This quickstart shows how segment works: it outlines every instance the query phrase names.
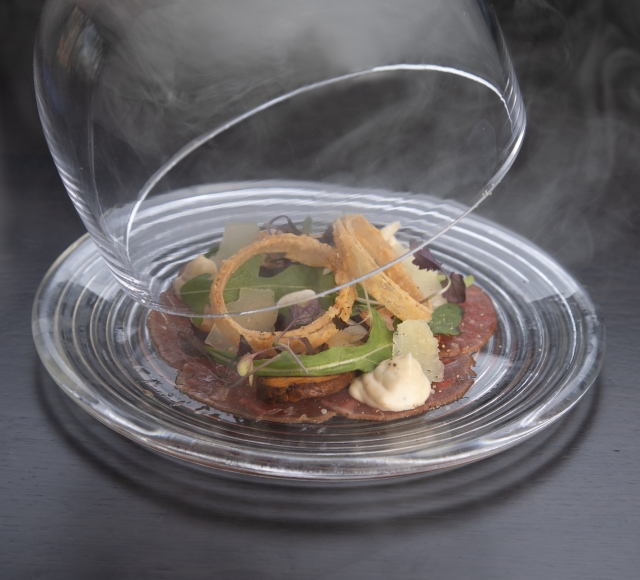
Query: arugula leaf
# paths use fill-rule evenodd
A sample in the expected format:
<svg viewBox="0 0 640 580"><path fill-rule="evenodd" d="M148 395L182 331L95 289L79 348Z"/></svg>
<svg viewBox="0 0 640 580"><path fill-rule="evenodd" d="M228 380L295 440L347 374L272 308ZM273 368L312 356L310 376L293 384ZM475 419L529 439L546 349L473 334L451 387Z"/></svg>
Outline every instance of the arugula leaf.
<svg viewBox="0 0 640 580"><path fill-rule="evenodd" d="M236 360L236 355L235 353L218 349L205 344L204 349L205 347L206 352L210 359L221 364L228 365Z"/></svg>
<svg viewBox="0 0 640 580"><path fill-rule="evenodd" d="M240 266L231 276L223 292L223 296L225 303L237 301L239 297L239 292L241 288L253 288L256 279L259 279L259 270L263 259L263 255L256 255ZM267 284L279 277L277 275L271 278L263 278L262 281L268 281Z"/></svg>
<svg viewBox="0 0 640 580"><path fill-rule="evenodd" d="M434 310L429 326L434 334L459 335L461 331L458 328L462 320L464 311L458 304L447 303L440 306Z"/></svg>
<svg viewBox="0 0 640 580"><path fill-rule="evenodd" d="M216 244L212 246L211 246L208 251L204 254L205 257L209 259L214 258L218 252L220 248L220 244Z"/></svg>
<svg viewBox="0 0 640 580"><path fill-rule="evenodd" d="M268 278L259 277L260 267L263 259L260 254L250 259L237 269L230 278L223 293L225 303L233 302L238 300L241 288L256 288L273 290L275 302L288 293L305 289L312 289L318 293L332 288L336 284L332 273L324 275L321 267L312 267L299 264L293 264L280 273ZM181 297L184 303L191 307L195 314L203 314L205 306L209 303L209 297L212 281L207 274L202 274L185 283L181 290ZM335 294L318 299L322 308L327 310L335 301Z"/></svg>
<svg viewBox="0 0 640 580"><path fill-rule="evenodd" d="M393 345L393 332L388 330L382 318L376 311L372 311L373 317L372 328L367 343L361 346L343 347L333 347L316 355L297 355L300 361L309 372L308 376L322 376L360 370L366 372L372 371L379 363L392 357ZM302 376L302 371L299 365L288 352L282 352L276 359L259 370L257 374L261 376ZM213 360L227 365L234 357L233 353L221 351L205 345L208 354Z"/></svg>
<svg viewBox="0 0 640 580"><path fill-rule="evenodd" d="M302 233L305 234L310 235L313 231L313 221L310 215L301 223Z"/></svg>
<svg viewBox="0 0 640 580"><path fill-rule="evenodd" d="M387 329L383 319L376 311L372 311L373 317L371 333L366 344L360 346L342 347L334 347L315 355L298 355L299 360L309 372L309 376L321 376L359 370L366 372L372 371L379 363L392 357L393 343L393 333ZM259 371L258 374L264 376L301 376L301 370L298 364L288 352L283 352L279 357Z"/></svg>
<svg viewBox="0 0 640 580"><path fill-rule="evenodd" d="M209 296L212 280L209 274L205 273L195 277L184 284L180 290L180 296L183 302L190 307L195 313L202 314L206 305L209 303Z"/></svg>
<svg viewBox="0 0 640 580"><path fill-rule="evenodd" d="M274 292L274 298L276 302L283 296L289 293L305 289L312 289L319 292L329 289L336 285L333 274L323 275L323 268L312 267L300 264L293 264L273 277L265 278L259 276L259 268L263 258L259 254L244 263L231 277L226 285L223 296L226 303L237 300L240 288L258 288L269 289Z"/></svg>
<svg viewBox="0 0 640 580"><path fill-rule="evenodd" d="M323 310L328 310L330 306L333 306L337 297L337 293L332 293L325 296L317 298L320 305ZM317 289L317 292L328 289L326 287Z"/></svg>

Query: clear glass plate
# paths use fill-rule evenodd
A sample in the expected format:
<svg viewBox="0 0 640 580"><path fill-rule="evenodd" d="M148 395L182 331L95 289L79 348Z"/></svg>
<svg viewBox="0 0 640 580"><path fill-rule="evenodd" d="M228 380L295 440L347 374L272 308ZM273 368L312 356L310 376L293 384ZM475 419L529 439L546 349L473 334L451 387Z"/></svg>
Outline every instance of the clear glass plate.
<svg viewBox="0 0 640 580"><path fill-rule="evenodd" d="M147 310L122 292L88 235L81 238L59 258L43 280L33 307L33 332L39 355L55 381L77 404L109 427L141 444L181 459L234 472L293 479L322 480L359 480L417 474L466 464L510 448L556 421L577 403L594 381L599 370L604 346L604 331L595 308L584 289L553 259L525 239L480 217L468 217L434 242L433 253L450 269L475 276L476 282L492 297L498 314L498 331L476 357L476 381L462 400L419 416L386 423L353 421L337 417L319 425L289 425L250 421L219 412L181 394L174 386L177 373L157 356L146 329ZM401 220L409 236L428 230L429 224L420 221L460 210L419 196L379 197L375 192L353 196L339 192L322 192L327 204L341 204L345 213L362 213L378 226ZM292 184L230 189L227 207L231 216L237 203L260 220L267 202L271 212L287 213L294 221L306 218L317 195ZM171 212L182 211L188 221L196 203L206 203L206 197L173 195L149 210L144 219L160 219L169 204ZM226 217L221 214L218 228L221 232ZM194 244L202 239L194 229ZM202 225L211 232L211 222ZM418 214L429 218L411 219Z"/></svg>

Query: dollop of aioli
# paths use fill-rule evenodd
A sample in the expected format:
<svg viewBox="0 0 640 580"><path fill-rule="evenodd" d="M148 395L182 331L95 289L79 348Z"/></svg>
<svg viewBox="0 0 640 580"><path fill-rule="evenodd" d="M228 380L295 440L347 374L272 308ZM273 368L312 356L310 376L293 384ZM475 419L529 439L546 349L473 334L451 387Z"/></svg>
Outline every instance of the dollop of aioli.
<svg viewBox="0 0 640 580"><path fill-rule="evenodd" d="M389 411L399 411L408 410L423 405L429 397L431 390L430 380L425 376L419 363L409 354L396 356L379 364L373 371L362 375L353 381L349 388L349 393L353 398L374 408Z"/></svg>

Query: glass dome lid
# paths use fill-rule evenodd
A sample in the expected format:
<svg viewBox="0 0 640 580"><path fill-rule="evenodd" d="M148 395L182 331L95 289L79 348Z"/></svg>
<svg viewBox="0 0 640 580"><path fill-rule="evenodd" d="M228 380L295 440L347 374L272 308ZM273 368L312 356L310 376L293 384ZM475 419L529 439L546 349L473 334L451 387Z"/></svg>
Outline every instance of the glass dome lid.
<svg viewBox="0 0 640 580"><path fill-rule="evenodd" d="M200 279L208 290L219 273L221 298L230 279L243 275L267 279L280 275L292 263L308 267L301 282L288 288L307 292L287 292L287 305L315 297L335 298L335 292L388 270L447 231L490 194L512 164L522 142L526 122L522 99L499 27L491 10L482 0L399 0L393 3L367 0L280 0L275 2L186 0L49 0L45 6L35 48L35 83L40 114L50 149L68 192L106 264L128 294L146 307L182 315L213 318L233 313L276 310L284 303L258 304L219 308L187 299L167 299L171 287L179 296L184 283ZM377 251L380 235L394 248L394 255ZM390 208L404 217L392 224L385 214Z"/></svg>

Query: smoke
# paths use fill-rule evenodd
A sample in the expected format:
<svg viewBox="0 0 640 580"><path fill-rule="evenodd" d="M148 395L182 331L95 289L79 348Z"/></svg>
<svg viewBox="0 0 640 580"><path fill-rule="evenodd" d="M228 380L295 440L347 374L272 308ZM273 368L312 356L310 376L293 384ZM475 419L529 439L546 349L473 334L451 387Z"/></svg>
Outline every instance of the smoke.
<svg viewBox="0 0 640 580"><path fill-rule="evenodd" d="M135 2L72 0L46 5L37 44L39 85L45 98L46 121L73 191L81 191L93 215L116 241L123 237L124 225L104 219L114 209L135 201L147 180L181 148L192 140L263 104L310 85L380 67L434 65L459 68L503 89L508 83L483 12L475 0L443 1L398 0L394 3L365 0L279 0L273 3L199 0ZM259 114L201 148L157 186L153 194L199 183L274 179L301 180L405 192L423 192L470 202L498 169L514 140L502 101L488 87L460 76L430 71L387 70L371 76L334 83Z"/></svg>
<svg viewBox="0 0 640 580"><path fill-rule="evenodd" d="M508 225L552 252L565 264L575 268L606 258L612 265L619 265L634 257L621 243L632 235L639 245L640 207L637 182L640 147L640 4L630 3L525 0L499 3L498 14L514 59L514 65L524 97L528 116L527 136L518 160L481 212Z"/></svg>
<svg viewBox="0 0 640 580"><path fill-rule="evenodd" d="M493 3L509 46L528 113L527 135L519 158L493 196L479 209L483 214L508 225L554 253L565 264L578 268L605 256L613 263L622 263L631 257L620 242L633 238L639 245L640 209L636 168L640 154L640 4L632 2L610 2L603 0L497 0ZM234 28L234 18L243 18L243 8L228 9L229 19L220 21L214 36L195 35L188 39L193 46L203 46L199 59L184 61L171 56L180 32L157 26L172 9L172 2L131 2L121 15L116 9L119 2L86 0L77 4L100 22L99 5L109 8L114 20L103 22L100 30L111 43L110 30L128 30L131 42L144 43L143 33L154 32L166 49L151 59L157 67L141 71L154 81L138 86L137 93L123 95L122 104L129 105L120 128L132 142L150 143L157 149L148 158L139 150L140 181L157 167L157 158L164 158L198 130L202 117L186 113L195 98L199 100L196 111L207 110L213 126L217 113L214 96L226 95L220 102L232 107L247 95L258 105L272 90L288 88L287 71L304 69L305 62L321 76L346 72L334 69L336 56L350 48L336 44L328 50L312 32L313 24L323 14L310 11L297 14L304 27L284 18L274 30L290 39L290 46L269 69L258 57L274 38L265 37L267 11L248 14L255 28L253 43L236 52L238 66L227 66L228 56L222 48ZM33 98L31 62L32 40L43 0L15 0L3 3L0 9L0 93L1 148L5 153L41 151L45 148ZM176 103L176 124L182 132L172 144L151 138L157 116L145 117L148 103L166 103ZM395 15L383 2L376 40L382 52L393 50L398 39L382 38L385 20ZM219 84L209 90L172 90L189 74L200 89L222 67ZM96 119L114 131L113 111L97 107ZM147 15L149 27L136 18L127 18L133 4ZM357 52L350 53L351 68L362 66ZM411 45L420 41L421 22L416 24ZM126 78L110 83L104 82L116 91ZM341 154L327 150L326 156Z"/></svg>

